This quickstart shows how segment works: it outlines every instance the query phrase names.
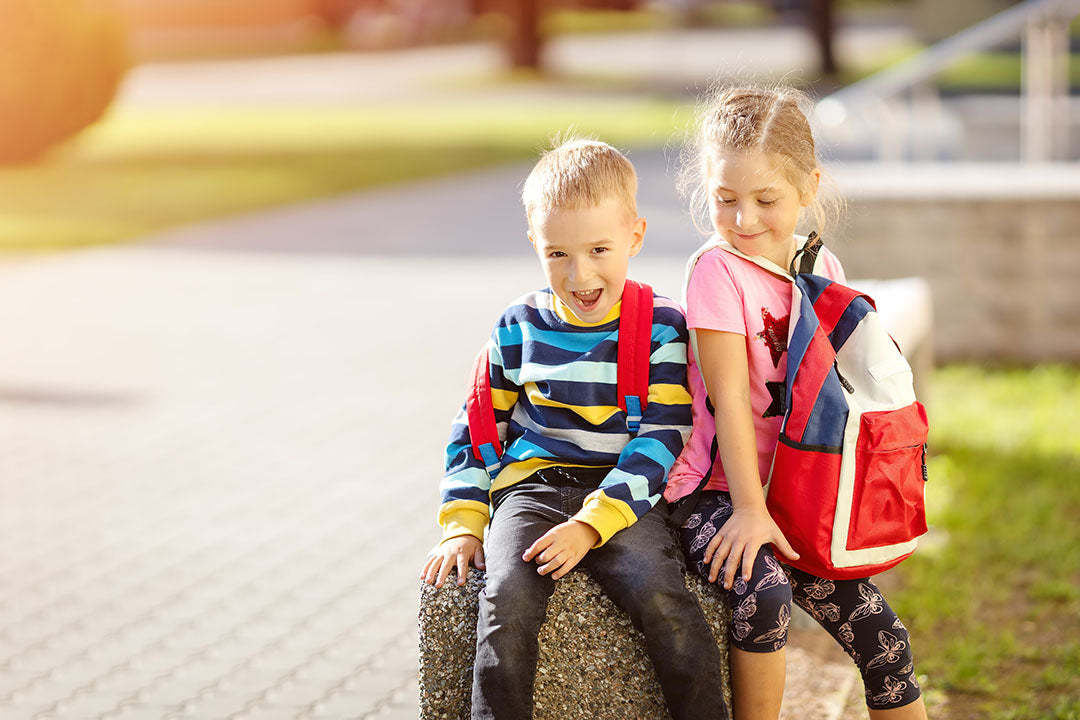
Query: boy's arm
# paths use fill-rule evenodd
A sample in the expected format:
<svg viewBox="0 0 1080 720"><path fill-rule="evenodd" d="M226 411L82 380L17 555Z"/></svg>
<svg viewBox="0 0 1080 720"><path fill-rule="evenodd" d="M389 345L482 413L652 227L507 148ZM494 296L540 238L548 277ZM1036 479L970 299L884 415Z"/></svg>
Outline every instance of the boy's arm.
<svg viewBox="0 0 1080 720"><path fill-rule="evenodd" d="M649 395L637 435L630 440L620 454L617 465L607 476L598 490L588 497L582 509L573 519L589 524L599 535L596 546L602 545L616 532L632 524L650 510L661 497L668 472L682 448L691 429L691 398L686 386L688 333L682 312L674 302L662 297L655 297L650 363Z"/></svg>
<svg viewBox="0 0 1080 720"><path fill-rule="evenodd" d="M440 485L441 504L437 519L443 530L442 541L468 534L481 541L489 519L489 496L492 480L482 461L474 456L466 411L464 404L453 421L450 436L445 452L445 473ZM507 425L518 394L516 386L505 376L499 346L490 340L485 347L488 355L492 400L500 443L505 443Z"/></svg>

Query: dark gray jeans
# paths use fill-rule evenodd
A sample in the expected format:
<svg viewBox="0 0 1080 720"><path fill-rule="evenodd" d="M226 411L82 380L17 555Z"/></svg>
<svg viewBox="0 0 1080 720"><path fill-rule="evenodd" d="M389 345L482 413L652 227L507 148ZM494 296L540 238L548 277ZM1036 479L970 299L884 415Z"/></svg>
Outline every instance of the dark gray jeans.
<svg viewBox="0 0 1080 720"><path fill-rule="evenodd" d="M487 571L486 586L480 598L477 647L472 698L472 717L523 720L530 717L538 651L538 634L555 581L537 573L538 564L520 559L525 550L549 529L571 518L581 507L591 488L554 486L529 480L494 493L494 511L485 546ZM627 612L635 626L642 631L670 713L676 719L725 719L729 717L722 693L720 666L722 660L699 606L684 585L682 553L668 524L664 500L633 525L615 534L605 545L589 551L580 564L591 571L610 598Z"/></svg>

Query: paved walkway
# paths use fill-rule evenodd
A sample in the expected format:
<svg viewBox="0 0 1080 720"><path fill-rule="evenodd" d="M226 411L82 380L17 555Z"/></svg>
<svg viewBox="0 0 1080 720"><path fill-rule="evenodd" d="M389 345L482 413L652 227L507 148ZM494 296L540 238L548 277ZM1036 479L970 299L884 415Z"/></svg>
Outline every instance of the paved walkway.
<svg viewBox="0 0 1080 720"><path fill-rule="evenodd" d="M434 519L442 446L472 356L502 304L543 281L525 243L515 192L523 166L408 186L170 232L137 246L81 252L0 266L0 448L0 718L415 718L417 710L415 628L418 567L437 535ZM666 293L678 295L683 259L696 242L676 202L662 153L641 153L642 210L652 222L646 248L633 270ZM796 647L791 652L786 718L833 718L854 681L853 671Z"/></svg>

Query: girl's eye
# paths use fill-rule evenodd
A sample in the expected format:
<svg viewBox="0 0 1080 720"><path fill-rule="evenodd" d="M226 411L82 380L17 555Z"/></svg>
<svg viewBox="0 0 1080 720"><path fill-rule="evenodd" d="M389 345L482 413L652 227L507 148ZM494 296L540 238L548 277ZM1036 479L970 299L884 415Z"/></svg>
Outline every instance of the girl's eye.
<svg viewBox="0 0 1080 720"><path fill-rule="evenodd" d="M721 205L731 205L735 203L735 198L729 199L725 199L720 197L716 197L716 202Z"/></svg>
<svg viewBox="0 0 1080 720"><path fill-rule="evenodd" d="M777 201L775 199L769 200L759 199L759 204L765 207L773 206Z"/></svg>

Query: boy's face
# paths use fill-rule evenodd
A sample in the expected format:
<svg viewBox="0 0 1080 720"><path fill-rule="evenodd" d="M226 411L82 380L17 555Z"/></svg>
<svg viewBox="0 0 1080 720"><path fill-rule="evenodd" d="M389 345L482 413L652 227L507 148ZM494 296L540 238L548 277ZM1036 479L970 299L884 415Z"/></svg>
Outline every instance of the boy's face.
<svg viewBox="0 0 1080 720"><path fill-rule="evenodd" d="M550 288L578 319L588 323L601 321L620 299L627 275L629 258L637 254L642 246L646 225L644 218L634 218L619 200L610 199L595 207L579 209L564 209L536 212L533 219L533 229L529 236L539 257Z"/></svg>

